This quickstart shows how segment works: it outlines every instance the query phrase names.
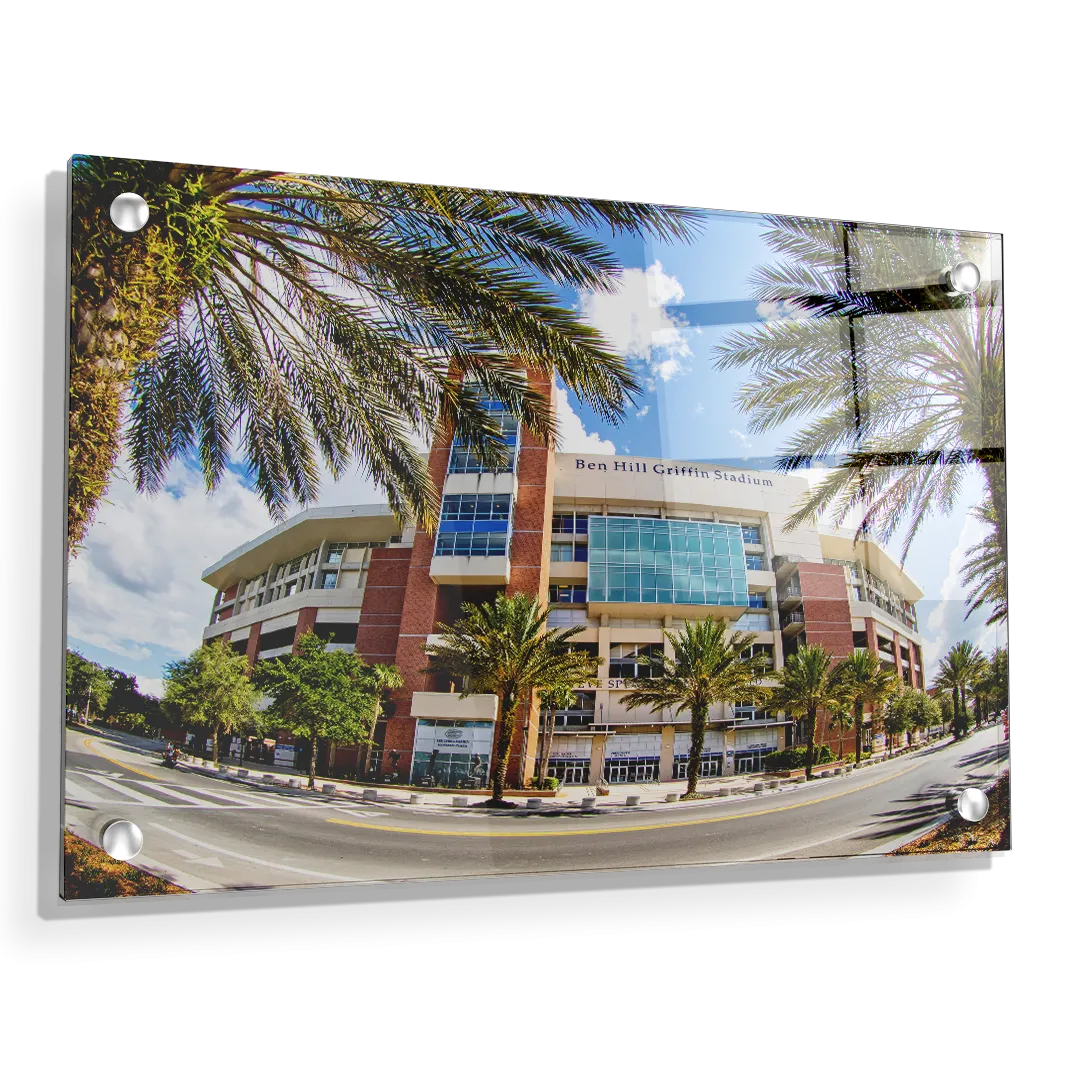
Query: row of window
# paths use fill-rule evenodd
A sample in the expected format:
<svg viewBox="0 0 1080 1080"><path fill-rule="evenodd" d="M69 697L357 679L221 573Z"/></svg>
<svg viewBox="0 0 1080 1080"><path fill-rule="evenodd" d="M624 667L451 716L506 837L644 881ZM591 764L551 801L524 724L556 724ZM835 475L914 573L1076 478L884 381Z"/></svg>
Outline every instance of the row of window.
<svg viewBox="0 0 1080 1080"><path fill-rule="evenodd" d="M448 470L452 474L505 473L513 472L518 439L518 422L506 409L502 403L488 399L481 402L486 411L494 417L500 430L499 441L502 445L504 453L503 463L498 467L493 469L484 465L479 456L467 445L456 438L452 445Z"/></svg>
<svg viewBox="0 0 1080 1080"><path fill-rule="evenodd" d="M507 494L468 494L466 495L445 495L443 501L440 522L455 521L477 521L510 520L511 496Z"/></svg>
<svg viewBox="0 0 1080 1080"><path fill-rule="evenodd" d="M434 554L438 556L502 556L508 554L508 537L506 533L450 532L440 532L436 539Z"/></svg>

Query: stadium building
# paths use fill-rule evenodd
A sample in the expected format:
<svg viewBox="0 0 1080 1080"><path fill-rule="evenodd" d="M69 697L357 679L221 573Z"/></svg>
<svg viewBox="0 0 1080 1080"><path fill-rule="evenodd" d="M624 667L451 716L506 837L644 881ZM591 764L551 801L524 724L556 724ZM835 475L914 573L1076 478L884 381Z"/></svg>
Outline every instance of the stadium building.
<svg viewBox="0 0 1080 1080"><path fill-rule="evenodd" d="M500 590L532 592L550 603L549 625L579 627L576 641L600 658L598 685L578 688L574 707L558 714L549 772L571 783L666 781L684 776L690 743L689 715L659 715L623 706L625 680L644 675L666 647L664 631L713 614L756 636L754 650L766 653L774 670L802 643L820 643L839 657L863 647L895 667L904 684L925 688L915 604L923 594L879 544L814 526L785 531L784 524L809 486L804 477L684 461L553 452L520 428L495 402L487 407L501 417L508 462L501 471L487 471L468 449L451 441L433 446L427 462L443 502L436 534L402 527L383 505L308 509L226 555L202 574L217 592L204 639L223 637L253 663L289 653L301 634L312 630L338 649L354 650L370 662L395 663L405 678L367 756L369 778L448 787L475 786L489 775L497 703L492 695L461 696L447 681L424 674L427 646L439 623L453 622L465 603L489 600ZM761 770L764 755L791 742L792 726L784 717L735 701L714 709L706 737L702 775L713 776ZM539 721L534 705L512 748L511 781L533 776ZM358 765L356 747L327 747L318 765L323 774L354 775ZM839 736L821 720L817 736L836 750ZM291 765L294 748L282 738L275 759ZM868 726L864 747L882 746L883 733Z"/></svg>

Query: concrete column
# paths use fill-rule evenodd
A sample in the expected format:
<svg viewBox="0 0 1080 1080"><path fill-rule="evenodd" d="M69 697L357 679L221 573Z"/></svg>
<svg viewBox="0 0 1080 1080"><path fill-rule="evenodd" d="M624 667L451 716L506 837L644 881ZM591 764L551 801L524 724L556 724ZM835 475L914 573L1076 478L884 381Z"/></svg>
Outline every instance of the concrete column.
<svg viewBox="0 0 1080 1080"><path fill-rule="evenodd" d="M259 648L259 642L261 626L261 622L255 622L251 626L247 644L246 654L249 672L254 670L257 660Z"/></svg>
<svg viewBox="0 0 1080 1080"><path fill-rule="evenodd" d="M659 778L661 782L671 781L674 777L674 738L675 730L673 725L664 725L661 729L661 742L659 766Z"/></svg>
<svg viewBox="0 0 1080 1080"><path fill-rule="evenodd" d="M590 759L589 778L589 783L594 785L602 781L606 742L606 735L598 734L593 737Z"/></svg>

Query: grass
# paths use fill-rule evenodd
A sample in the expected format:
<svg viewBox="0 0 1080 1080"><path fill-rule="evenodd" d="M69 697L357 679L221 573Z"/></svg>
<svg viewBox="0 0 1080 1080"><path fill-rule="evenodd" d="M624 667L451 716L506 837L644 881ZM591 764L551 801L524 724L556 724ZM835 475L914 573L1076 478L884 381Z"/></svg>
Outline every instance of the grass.
<svg viewBox="0 0 1080 1080"><path fill-rule="evenodd" d="M64 862L65 866L64 899L70 900L187 893L187 890L121 861L115 860L102 850L69 832L64 833Z"/></svg>
<svg viewBox="0 0 1080 1080"><path fill-rule="evenodd" d="M967 822L958 816L890 853L896 855L969 851L990 851L1007 850L1011 847L1010 826L1010 779L1007 771L988 791L989 809L982 821L975 823Z"/></svg>

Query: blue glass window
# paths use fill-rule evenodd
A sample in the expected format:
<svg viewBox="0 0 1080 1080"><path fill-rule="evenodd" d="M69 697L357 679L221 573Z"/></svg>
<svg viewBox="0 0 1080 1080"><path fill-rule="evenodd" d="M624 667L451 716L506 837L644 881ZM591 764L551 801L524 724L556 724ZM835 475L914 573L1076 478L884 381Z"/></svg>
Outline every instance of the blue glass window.
<svg viewBox="0 0 1080 1080"><path fill-rule="evenodd" d="M500 440L505 449L505 462L496 469L485 468L479 457L467 444L456 438L452 445L448 471L452 474L493 472L500 473L513 472L518 440L518 422L505 408L501 402L487 399L480 402L484 409L494 417L500 427L501 435Z"/></svg>

